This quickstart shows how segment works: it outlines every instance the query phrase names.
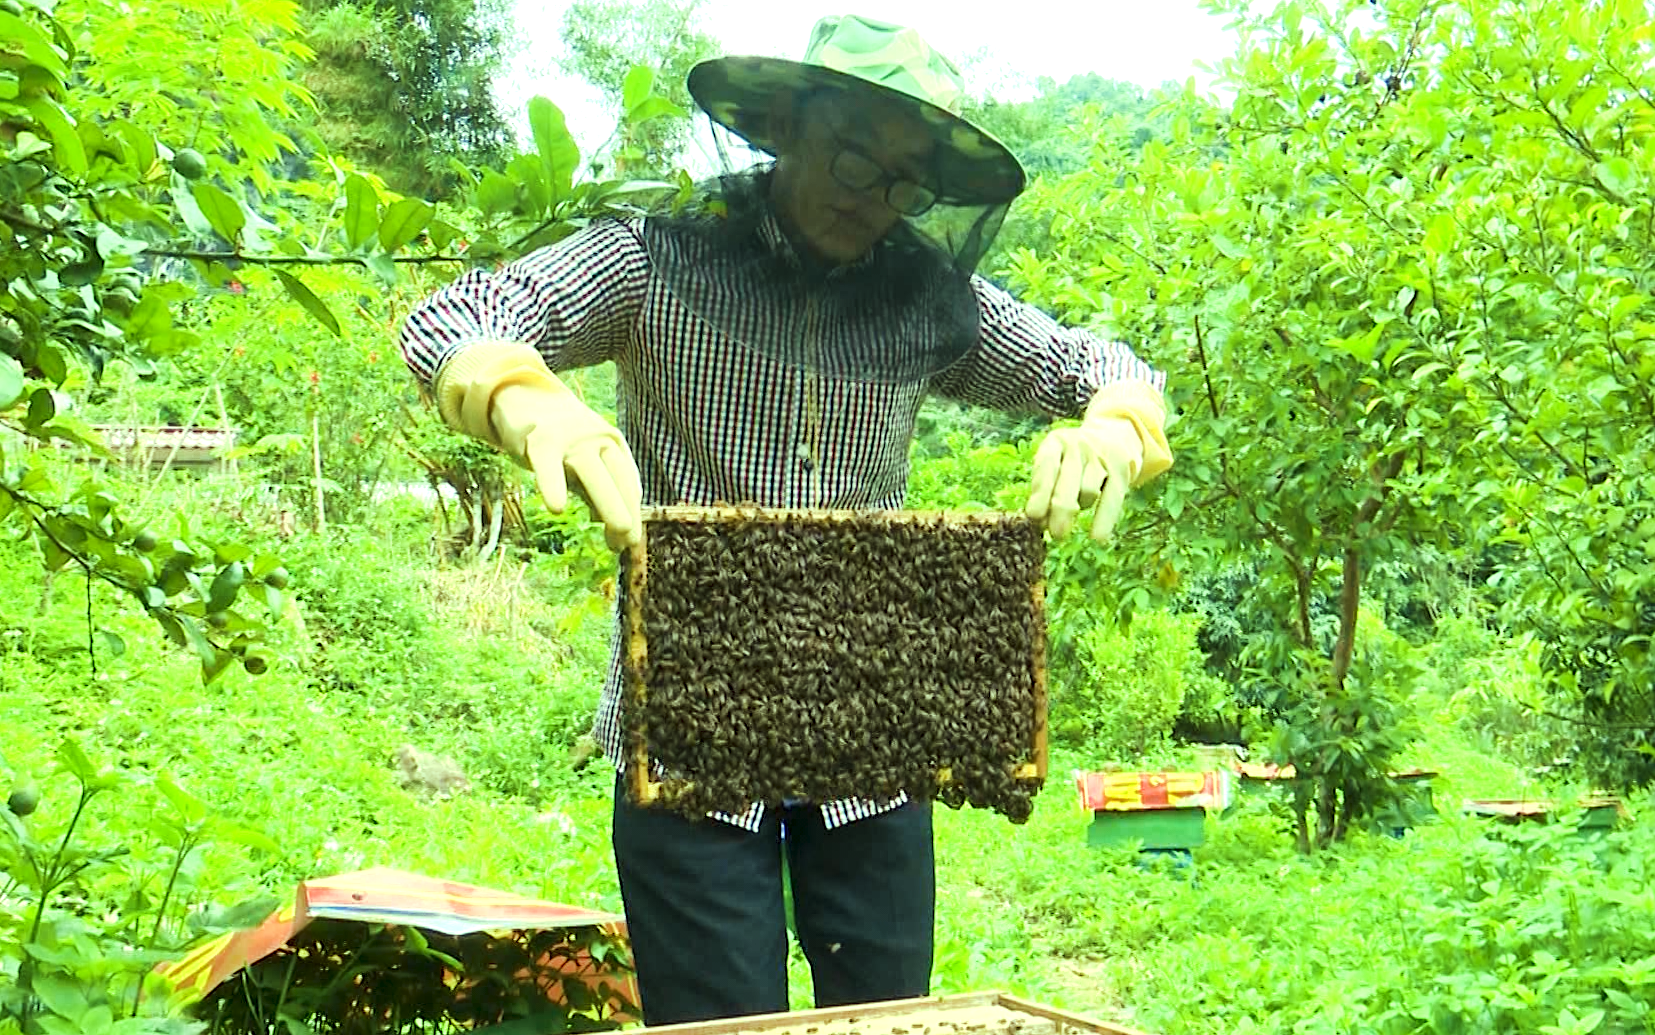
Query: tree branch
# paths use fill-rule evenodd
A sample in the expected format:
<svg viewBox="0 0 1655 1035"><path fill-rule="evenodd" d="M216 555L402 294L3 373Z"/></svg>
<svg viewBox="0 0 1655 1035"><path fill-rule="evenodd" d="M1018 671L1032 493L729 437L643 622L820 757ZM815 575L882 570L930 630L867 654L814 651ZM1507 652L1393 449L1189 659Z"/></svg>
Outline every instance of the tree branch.
<svg viewBox="0 0 1655 1035"><path fill-rule="evenodd" d="M1212 414L1215 419L1220 416L1220 410L1212 381L1209 360L1205 344L1205 332L1201 317L1198 313L1194 318L1194 324L1197 349L1207 396Z"/></svg>
<svg viewBox="0 0 1655 1035"><path fill-rule="evenodd" d="M33 235L40 235L49 236L59 231L53 228L30 219L20 214L7 209L0 209L0 221L17 229Z"/></svg>
<svg viewBox="0 0 1655 1035"><path fill-rule="evenodd" d="M271 265L328 266L353 265L367 268L366 257L346 256L279 256L251 255L247 253L181 249L147 248L145 254L162 257L219 262L231 261L256 265ZM389 257L394 264L419 265L442 263L462 263L467 261L463 256L447 255L426 256L397 256Z"/></svg>

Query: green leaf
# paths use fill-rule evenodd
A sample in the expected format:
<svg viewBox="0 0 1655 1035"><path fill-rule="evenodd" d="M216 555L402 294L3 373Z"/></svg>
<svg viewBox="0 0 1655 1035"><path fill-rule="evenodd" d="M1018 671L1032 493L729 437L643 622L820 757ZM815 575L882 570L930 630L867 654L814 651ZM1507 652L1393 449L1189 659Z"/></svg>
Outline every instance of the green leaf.
<svg viewBox="0 0 1655 1035"><path fill-rule="evenodd" d="M31 394L25 420L26 426L31 429L39 429L50 423L57 414L56 401L50 389L38 388Z"/></svg>
<svg viewBox="0 0 1655 1035"><path fill-rule="evenodd" d="M490 169L485 171L476 191L476 205L487 216L501 215L511 212L517 205L517 186L515 182L495 170Z"/></svg>
<svg viewBox="0 0 1655 1035"><path fill-rule="evenodd" d="M1649 296L1637 293L1630 293L1617 298L1610 308L1610 320L1611 324L1617 325L1649 303Z"/></svg>
<svg viewBox="0 0 1655 1035"><path fill-rule="evenodd" d="M105 1035L113 1030L114 1024L113 1009L107 1003L101 1003L90 1008L77 1022L77 1035Z"/></svg>
<svg viewBox="0 0 1655 1035"><path fill-rule="evenodd" d="M85 174L88 166L84 147L69 116L56 101L46 97L36 97L25 106L39 123L47 129L52 139L57 160L63 171L75 176Z"/></svg>
<svg viewBox="0 0 1655 1035"><path fill-rule="evenodd" d="M212 665L217 659L217 651L199 624L192 616L180 614L177 618L178 624L182 631L187 645L202 660L204 667Z"/></svg>
<svg viewBox="0 0 1655 1035"><path fill-rule="evenodd" d="M429 235L433 247L439 251L444 250L460 236L457 228L441 220L434 220L429 226Z"/></svg>
<svg viewBox="0 0 1655 1035"><path fill-rule="evenodd" d="M207 933L220 933L258 927L282 906L283 899L272 895L261 895L226 907L208 906L192 914L188 920L191 927ZM213 838L239 843L249 842L237 833L248 829L227 823L219 823L213 827ZM269 841L264 835L251 832L264 840Z"/></svg>
<svg viewBox="0 0 1655 1035"><path fill-rule="evenodd" d="M565 117L559 108L547 98L536 96L528 104L530 124L537 150L545 166L549 183L556 199L569 193L579 161L579 150L567 128Z"/></svg>
<svg viewBox="0 0 1655 1035"><path fill-rule="evenodd" d="M34 850L39 846L33 841L22 819L7 809L0 809L0 831L9 831L15 843L26 847L26 850Z"/></svg>
<svg viewBox="0 0 1655 1035"><path fill-rule="evenodd" d="M1592 121L1598 117L1609 97L1610 91L1607 83L1599 83L1583 91L1570 106L1566 121L1572 127L1590 132Z"/></svg>
<svg viewBox="0 0 1655 1035"><path fill-rule="evenodd" d="M1424 250L1435 257L1451 252L1458 234L1457 227L1452 216L1447 213L1438 213L1432 220L1422 243Z"/></svg>
<svg viewBox="0 0 1655 1035"><path fill-rule="evenodd" d="M627 73L622 82L622 109L629 113L649 97L654 86L656 74L654 69L646 65L635 65Z"/></svg>
<svg viewBox="0 0 1655 1035"><path fill-rule="evenodd" d="M430 223L435 213L435 207L419 198L404 198L390 205L378 229L379 243L386 252L394 252L416 239Z"/></svg>
<svg viewBox="0 0 1655 1035"><path fill-rule="evenodd" d="M182 627L175 614L169 611L160 611L153 616L171 642L180 647L187 646L187 638Z"/></svg>
<svg viewBox="0 0 1655 1035"><path fill-rule="evenodd" d="M1376 352L1383 329L1383 325L1375 324L1366 332L1360 335L1342 339L1338 343L1341 348L1363 363L1371 362Z"/></svg>
<svg viewBox="0 0 1655 1035"><path fill-rule="evenodd" d="M207 222L218 235L235 245L241 230L246 224L246 217L240 205L227 193L213 184L199 182L192 185L191 194Z"/></svg>
<svg viewBox="0 0 1655 1035"><path fill-rule="evenodd" d="M199 823L206 817L208 809L205 802L189 792L168 775L164 774L157 778L156 786L179 813L185 824L192 826Z"/></svg>
<svg viewBox="0 0 1655 1035"><path fill-rule="evenodd" d="M238 561L226 565L213 580L206 605L207 611L217 611L228 610L234 602L238 592L245 581L246 573L245 567Z"/></svg>
<svg viewBox="0 0 1655 1035"><path fill-rule="evenodd" d="M139 239L126 237L107 226L100 226L96 240L97 253L105 259L117 256L133 257L148 249L147 243Z"/></svg>
<svg viewBox="0 0 1655 1035"><path fill-rule="evenodd" d="M23 368L17 359L10 355L0 355L0 410L9 409L19 401L24 393L26 386Z"/></svg>
<svg viewBox="0 0 1655 1035"><path fill-rule="evenodd" d="M1610 192L1622 198L1628 198L1636 192L1638 185L1637 173L1632 163L1624 157L1617 156L1595 164L1593 172L1598 181Z"/></svg>
<svg viewBox="0 0 1655 1035"><path fill-rule="evenodd" d="M377 197L373 187L365 177L353 172L345 181L346 204L343 219L343 225L347 246L353 250L360 249L373 240L379 228Z"/></svg>
<svg viewBox="0 0 1655 1035"><path fill-rule="evenodd" d="M282 855L281 845L261 831L242 825L224 823L215 826L213 830L214 839L250 847L274 856ZM267 899L261 899L256 903L263 911L256 916L249 915L248 922L236 924L245 927L256 926L270 911Z"/></svg>
<svg viewBox="0 0 1655 1035"><path fill-rule="evenodd" d="M129 122L123 120L115 123L115 130L127 146L132 165L136 173L141 176L148 174L158 160L158 152L153 135Z"/></svg>
<svg viewBox="0 0 1655 1035"><path fill-rule="evenodd" d="M196 236L207 236L213 232L213 227L204 214L200 206L187 190L175 188L171 192L175 208L189 231Z"/></svg>
<svg viewBox="0 0 1655 1035"><path fill-rule="evenodd" d="M228 564L239 561L247 561L253 554L253 548L244 544L234 543L215 544L213 554L215 561L220 564Z"/></svg>
<svg viewBox="0 0 1655 1035"><path fill-rule="evenodd" d="M126 645L123 638L116 632L106 629L98 629L97 634L97 639L105 654L111 658L117 658L123 656L126 651Z"/></svg>
<svg viewBox="0 0 1655 1035"><path fill-rule="evenodd" d="M687 117L687 112L683 107L662 96L657 95L648 98L627 113L626 118L629 123L636 124L660 117Z"/></svg>
<svg viewBox="0 0 1655 1035"><path fill-rule="evenodd" d="M32 991L53 1014L73 1020L78 1020L87 1012L88 1004L85 996L78 984L59 974L45 973L36 975L32 983Z"/></svg>
<svg viewBox="0 0 1655 1035"><path fill-rule="evenodd" d="M71 738L66 738L58 747L56 754L57 759L62 768L83 783L90 783L99 777L99 771L79 743Z"/></svg>
<svg viewBox="0 0 1655 1035"><path fill-rule="evenodd" d="M67 74L67 66L61 54L48 38L30 23L10 12L0 11L0 37L12 47L18 48L28 60L56 74L60 79Z"/></svg>
<svg viewBox="0 0 1655 1035"><path fill-rule="evenodd" d="M368 270L386 287L393 287L398 282L398 274L395 261L388 255L382 254L373 254L365 258L364 262Z"/></svg>
<svg viewBox="0 0 1655 1035"><path fill-rule="evenodd" d="M102 274L104 267L103 258L94 254L83 261L70 264L59 270L59 282L68 287L79 287L94 283Z"/></svg>
<svg viewBox="0 0 1655 1035"><path fill-rule="evenodd" d="M517 156L508 165L505 173L518 184L519 210L531 219L542 219L553 206L554 201L544 168L535 156Z"/></svg>
<svg viewBox="0 0 1655 1035"><path fill-rule="evenodd" d="M33 133L27 130L18 132L15 144L15 148L11 157L15 160L19 160L50 152L53 147Z"/></svg>
<svg viewBox="0 0 1655 1035"><path fill-rule="evenodd" d="M283 271L277 270L276 275L290 296L296 301L315 319L337 336L342 336L342 331L337 319L325 303L296 277Z"/></svg>
<svg viewBox="0 0 1655 1035"><path fill-rule="evenodd" d="M204 684L211 684L220 675L237 661L236 655L230 651L215 648L211 658L203 660L202 671L202 679Z"/></svg>

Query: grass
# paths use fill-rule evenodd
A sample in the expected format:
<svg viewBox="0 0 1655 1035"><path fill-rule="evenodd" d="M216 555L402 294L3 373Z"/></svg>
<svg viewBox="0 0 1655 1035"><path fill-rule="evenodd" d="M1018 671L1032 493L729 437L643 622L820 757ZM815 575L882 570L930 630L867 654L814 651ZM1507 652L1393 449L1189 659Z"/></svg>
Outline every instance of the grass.
<svg viewBox="0 0 1655 1035"><path fill-rule="evenodd" d="M43 775L61 738L74 734L97 756L144 774L173 773L223 819L264 831L280 849L270 854L232 842L215 845L187 875L194 902L288 893L300 879L382 864L597 908L621 908L608 845L610 773L602 761L574 772L568 756L596 704L608 628L600 572L569 581L580 556L512 559L479 571L445 568L389 537L345 530L338 538L287 544L298 610L282 632L281 663L259 679L234 669L205 687L192 660L160 646L147 620L115 600L93 596L98 622L119 632L131 648L91 673L84 651L83 585L60 575L45 609L24 546L0 546L0 696L0 768ZM1265 801L1210 824L1190 871L1142 868L1129 850L1091 850L1066 772L1089 766L1085 754L1058 751L1031 822L1017 827L988 812L938 810L937 993L998 989L1164 1034L1260 1031L1452 1031L1433 1017L1495 1018L1463 1029L1547 1032L1561 1009L1602 1001L1609 988L1655 993L1655 979L1605 977L1612 962L1655 955L1644 859L1650 858L1647 826L1620 835L1608 864L1559 838L1511 847L1456 811L1460 797L1516 797L1538 790L1519 767L1484 753L1457 723L1433 722L1405 762L1441 771L1439 820L1397 840L1363 834L1313 858L1295 854L1284 810ZM149 836L151 816L167 804L142 780L95 811L91 838L132 847L126 878L150 887L167 854ZM398 787L390 754L405 741L457 758L474 788L451 800L429 800ZM1511 961L1567 955L1571 945L1588 990L1536 978ZM1525 991L1538 1006L1525 1013L1463 989L1465 967ZM39 822L62 823L69 784L49 780ZM1462 945L1466 966L1444 963L1442 945L1460 945L1472 929L1493 949ZM796 958L795 1005L808 1006L808 980ZM1488 887L1533 887L1533 900L1505 899ZM1608 903L1632 902L1624 925Z"/></svg>

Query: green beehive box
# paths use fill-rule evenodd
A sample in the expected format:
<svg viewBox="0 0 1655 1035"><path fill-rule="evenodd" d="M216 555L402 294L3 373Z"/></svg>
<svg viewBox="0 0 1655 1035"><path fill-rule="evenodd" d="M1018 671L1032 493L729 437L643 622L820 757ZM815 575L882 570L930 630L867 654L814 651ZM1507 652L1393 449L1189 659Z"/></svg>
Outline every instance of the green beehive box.
<svg viewBox="0 0 1655 1035"><path fill-rule="evenodd" d="M1140 841L1140 849L1145 851L1188 850L1201 845L1204 839L1205 810L1198 808L1168 807L1135 811L1096 810L1087 829L1087 843L1093 847L1117 847Z"/></svg>
<svg viewBox="0 0 1655 1035"><path fill-rule="evenodd" d="M1087 829L1087 844L1096 847L1122 846L1136 842L1143 851L1189 850L1203 843L1207 809L1221 810L1229 803L1230 783L1228 772L1211 772L1096 772L1075 774L1083 809L1091 812L1093 818Z"/></svg>

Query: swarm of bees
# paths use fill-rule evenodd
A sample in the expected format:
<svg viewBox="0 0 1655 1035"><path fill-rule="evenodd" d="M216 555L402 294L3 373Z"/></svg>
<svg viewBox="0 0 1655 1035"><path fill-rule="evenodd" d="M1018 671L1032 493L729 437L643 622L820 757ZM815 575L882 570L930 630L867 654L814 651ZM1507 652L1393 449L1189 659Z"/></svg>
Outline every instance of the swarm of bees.
<svg viewBox="0 0 1655 1035"><path fill-rule="evenodd" d="M1044 624L1041 591L1045 544L1038 527L1020 517L672 510L652 513L645 544L626 558L625 603L630 634L623 713L631 783L685 814L742 813L754 802L888 800L899 794L997 810L1015 822L1027 820L1044 774Z"/></svg>

